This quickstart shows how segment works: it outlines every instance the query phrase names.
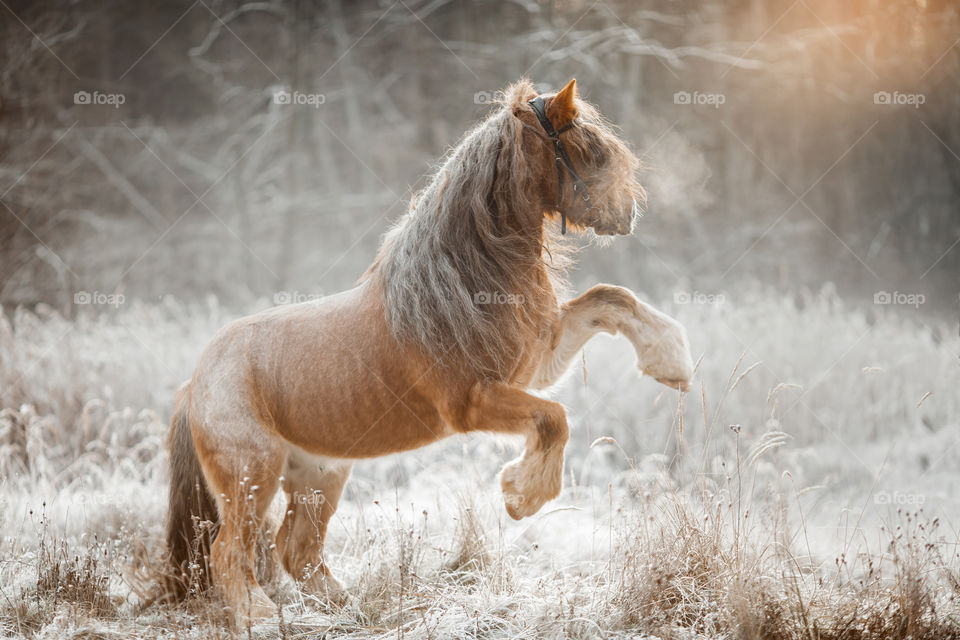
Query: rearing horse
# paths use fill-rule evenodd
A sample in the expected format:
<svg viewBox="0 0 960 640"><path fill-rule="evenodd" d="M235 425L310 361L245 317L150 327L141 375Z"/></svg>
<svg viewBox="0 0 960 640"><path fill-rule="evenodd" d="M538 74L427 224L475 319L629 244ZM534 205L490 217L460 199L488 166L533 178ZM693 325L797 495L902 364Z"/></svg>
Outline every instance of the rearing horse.
<svg viewBox="0 0 960 640"><path fill-rule="evenodd" d="M561 305L555 292L561 277L563 252L547 221L561 216L563 227L605 235L629 234L643 192L635 177L639 162L592 106L578 99L574 80L555 95L538 97L528 80L507 88L497 109L451 152L398 225L389 232L375 260L355 288L317 301L275 308L227 324L207 347L192 378L179 392L171 430L171 479L167 540L176 575L174 590L183 595L189 565L203 563L204 544L196 519L219 523L209 554L209 574L239 621L271 616L277 609L256 581L254 549L268 506L280 487L287 493L287 512L274 538L282 566L310 593L340 601L344 592L321 557L324 537L354 460L414 449L459 432L490 431L525 436L525 452L502 469L501 482L507 513L516 520L533 514L561 491L568 427L564 406L526 392L552 385L587 341L598 332L623 333L635 346L641 370L667 385L685 390L693 372L684 328L619 286L599 285Z"/></svg>

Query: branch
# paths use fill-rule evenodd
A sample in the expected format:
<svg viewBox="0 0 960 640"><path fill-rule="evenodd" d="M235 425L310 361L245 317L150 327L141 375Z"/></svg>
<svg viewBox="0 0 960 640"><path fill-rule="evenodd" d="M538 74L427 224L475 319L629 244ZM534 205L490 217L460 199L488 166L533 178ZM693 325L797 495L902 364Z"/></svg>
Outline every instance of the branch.
<svg viewBox="0 0 960 640"><path fill-rule="evenodd" d="M255 11L262 11L283 17L285 12L272 3L266 2L252 2L243 5L229 12L222 17L214 15L217 19L213 22L209 32L201 43L195 47L190 48L188 52L190 56L195 57L204 55L218 38L223 28L226 24L242 14Z"/></svg>
<svg viewBox="0 0 960 640"><path fill-rule="evenodd" d="M164 217L111 162L101 151L83 137L79 131L74 131L74 137L83 153L103 174L107 179L120 193L124 195L137 211L153 225L160 230L167 226Z"/></svg>

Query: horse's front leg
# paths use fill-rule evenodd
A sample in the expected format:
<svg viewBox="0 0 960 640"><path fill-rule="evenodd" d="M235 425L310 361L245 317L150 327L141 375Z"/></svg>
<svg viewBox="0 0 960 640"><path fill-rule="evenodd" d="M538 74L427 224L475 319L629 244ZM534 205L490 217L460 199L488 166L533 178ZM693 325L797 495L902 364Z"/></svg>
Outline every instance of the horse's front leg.
<svg viewBox="0 0 960 640"><path fill-rule="evenodd" d="M595 334L605 332L614 335L621 333L633 344L638 358L638 368L667 386L688 390L693 368L685 330L678 322L636 298L632 292L623 287L601 284L593 287L583 294L563 305L559 322L554 329L552 348L542 358L530 386L537 389L545 388L556 382L568 368L573 358Z"/></svg>
<svg viewBox="0 0 960 640"><path fill-rule="evenodd" d="M523 455L505 466L501 474L501 482L506 508L511 518L518 519L535 514L544 503L556 497L562 488L564 447L570 438L565 409L558 403L535 397L518 388L502 383L477 383L470 392L465 411L461 412L459 427L465 430L481 430L526 435L526 445Z"/></svg>

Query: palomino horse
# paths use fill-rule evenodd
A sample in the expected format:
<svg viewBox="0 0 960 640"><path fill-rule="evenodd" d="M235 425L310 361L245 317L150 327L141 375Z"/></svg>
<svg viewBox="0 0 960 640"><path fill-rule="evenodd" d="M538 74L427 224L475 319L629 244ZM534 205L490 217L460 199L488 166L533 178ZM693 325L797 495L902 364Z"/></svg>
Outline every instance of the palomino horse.
<svg viewBox="0 0 960 640"><path fill-rule="evenodd" d="M338 601L344 593L322 558L323 539L354 461L420 447L450 435L481 430L525 436L524 454L504 467L500 478L507 512L516 520L533 514L561 491L568 426L563 405L527 393L553 385L585 343L598 332L623 333L635 346L641 371L672 387L686 390L693 371L684 328L619 286L599 285L561 305L556 297L564 253L547 222L559 216L575 230L610 235L630 233L642 190L636 180L638 161L593 107L577 98L575 80L555 95L538 97L527 80L508 87L494 112L457 145L397 226L389 232L375 260L355 288L318 301L275 308L233 322L221 330L206 349L191 380L180 391L172 423L170 508L166 538L183 596L188 568L203 563L204 543L198 521L220 523L209 553L209 575L240 622L270 616L277 611L255 577L255 545L269 504L280 487L287 493L287 512L274 538L280 561L306 592Z"/></svg>

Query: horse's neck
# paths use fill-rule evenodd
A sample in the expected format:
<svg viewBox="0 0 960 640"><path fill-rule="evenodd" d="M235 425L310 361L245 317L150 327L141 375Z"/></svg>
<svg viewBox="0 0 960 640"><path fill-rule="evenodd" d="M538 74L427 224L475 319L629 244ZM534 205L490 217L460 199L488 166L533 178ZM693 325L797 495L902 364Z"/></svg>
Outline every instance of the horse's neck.
<svg viewBox="0 0 960 640"><path fill-rule="evenodd" d="M545 232L541 219L535 227L524 229L520 232L528 244L530 255L530 261L524 266L528 271L527 279L531 284L531 289L542 295L546 295L555 302L554 278L546 261L550 258L545 241Z"/></svg>
<svg viewBox="0 0 960 640"><path fill-rule="evenodd" d="M555 287L555 278L546 264L542 260L533 267L533 271L530 275L530 286L524 294L524 303L527 311L526 318L528 325L528 329L532 334L537 334L552 323L555 315L559 308L559 304Z"/></svg>

